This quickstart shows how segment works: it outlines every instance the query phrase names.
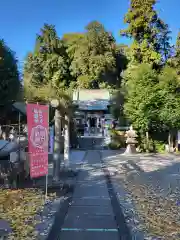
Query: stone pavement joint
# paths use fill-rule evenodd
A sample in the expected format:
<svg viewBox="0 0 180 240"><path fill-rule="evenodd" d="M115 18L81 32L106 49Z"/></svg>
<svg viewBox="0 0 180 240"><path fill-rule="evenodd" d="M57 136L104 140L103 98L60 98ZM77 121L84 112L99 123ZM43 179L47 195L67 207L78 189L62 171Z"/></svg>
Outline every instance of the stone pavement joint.
<svg viewBox="0 0 180 240"><path fill-rule="evenodd" d="M98 229L100 228L96 229L89 229L91 228L87 229L73 228L62 228L61 231L77 231L77 232L81 231L96 232L116 232L119 230L115 229Z"/></svg>

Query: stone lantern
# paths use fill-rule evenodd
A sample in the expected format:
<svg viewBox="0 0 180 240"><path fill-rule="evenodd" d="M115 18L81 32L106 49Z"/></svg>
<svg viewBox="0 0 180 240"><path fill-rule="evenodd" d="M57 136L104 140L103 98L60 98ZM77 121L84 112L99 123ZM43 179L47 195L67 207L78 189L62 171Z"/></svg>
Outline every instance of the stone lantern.
<svg viewBox="0 0 180 240"><path fill-rule="evenodd" d="M130 128L126 133L127 139L126 141L127 145L126 149L125 154L132 154L136 153L136 147L137 141L136 139L137 135L135 130L133 130L133 126L131 124Z"/></svg>

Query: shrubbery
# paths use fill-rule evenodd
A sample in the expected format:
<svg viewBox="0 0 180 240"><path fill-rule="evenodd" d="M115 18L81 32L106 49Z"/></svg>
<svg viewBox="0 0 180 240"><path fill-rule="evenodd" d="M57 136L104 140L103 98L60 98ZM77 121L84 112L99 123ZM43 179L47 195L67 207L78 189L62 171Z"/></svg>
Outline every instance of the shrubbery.
<svg viewBox="0 0 180 240"><path fill-rule="evenodd" d="M164 153L165 151L165 142L163 141L157 140L153 140L151 137L147 142L147 139L145 138L138 138L138 145L141 152L160 153Z"/></svg>
<svg viewBox="0 0 180 240"><path fill-rule="evenodd" d="M125 144L126 139L125 136L125 132L121 131L119 131L112 129L114 130L110 130L111 138L111 142L108 146L109 148L113 150L123 148L127 147L126 146L126 142Z"/></svg>
<svg viewBox="0 0 180 240"><path fill-rule="evenodd" d="M154 141L155 149L156 152L160 153L164 153L165 151L165 143L162 141Z"/></svg>
<svg viewBox="0 0 180 240"><path fill-rule="evenodd" d="M121 145L116 142L113 142L109 143L108 147L112 150L116 150L121 148Z"/></svg>

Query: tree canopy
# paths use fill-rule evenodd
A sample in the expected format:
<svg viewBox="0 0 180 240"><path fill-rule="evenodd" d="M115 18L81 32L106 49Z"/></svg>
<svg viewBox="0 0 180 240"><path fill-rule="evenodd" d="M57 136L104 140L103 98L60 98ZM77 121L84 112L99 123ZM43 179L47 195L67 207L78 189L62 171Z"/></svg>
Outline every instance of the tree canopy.
<svg viewBox="0 0 180 240"><path fill-rule="evenodd" d="M77 78L77 85L82 88L100 88L102 84L103 86L112 85L116 85L120 77L120 73L125 66L125 58L124 60L120 51L117 47L114 38L110 32L106 31L103 25L96 21L94 21L89 23L86 27L86 32L80 40L75 52L74 51L74 56L73 60L71 64L72 75Z"/></svg>
<svg viewBox="0 0 180 240"><path fill-rule="evenodd" d="M168 25L163 22L159 17L154 7L156 3L156 0L131 0L130 8L125 16L124 21L128 25L127 29L121 31L122 35L133 39L133 42L131 46L131 56L133 60L139 63L149 63L157 65L160 64L169 57L170 46L169 41L170 38L169 35L170 32L168 28Z"/></svg>
<svg viewBox="0 0 180 240"><path fill-rule="evenodd" d="M110 86L113 87L120 87L121 75L122 70L127 66L127 60L122 52L122 48L116 44L115 40L111 33L105 30L104 26L100 23L96 21L92 21L86 27L84 33L73 33L65 34L61 40L58 36L54 26L52 25L45 24L36 38L36 43L33 52L29 53L27 57L24 69L24 81L25 81L38 86L50 83L54 88L64 89L77 87L84 88L102 88Z"/></svg>
<svg viewBox="0 0 180 240"><path fill-rule="evenodd" d="M31 84L39 86L46 84L50 84L54 88L64 88L68 86L70 80L69 65L69 61L65 45L64 47L63 41L59 39L56 32L55 27L52 25L45 24L41 30L40 34L37 35L36 39L36 43L33 52L28 54L24 69L24 81L28 81Z"/></svg>
<svg viewBox="0 0 180 240"><path fill-rule="evenodd" d="M180 63L180 33L178 34L176 44L173 48L171 44L170 31L168 25L160 18L156 9L156 0L131 0L129 8L123 19L128 28L120 31L120 35L131 39L131 44L127 46L117 42L110 31L106 29L102 23L95 21L89 22L82 32L66 33L61 37L59 37L54 25L46 24L40 30L36 37L34 49L27 56L24 66L24 91L27 99L42 99L47 100L55 96L63 101L68 102L66 98L67 94L72 93L75 88L98 89L103 88L110 89L114 94L111 111L116 118L125 117L141 132L152 131L159 131L164 128L169 130L179 127L180 118L179 113L179 85ZM11 51L1 42L6 52L6 64L9 60L11 55L14 60L14 69L17 69L16 62ZM0 79L7 79L10 83L12 78L4 76ZM14 71L5 71L9 74ZM12 88L9 88L8 97Z"/></svg>
<svg viewBox="0 0 180 240"><path fill-rule="evenodd" d="M157 73L153 70L151 65L146 64L142 64L132 70L131 75L128 74L124 76L124 83L123 87L124 87L126 91L125 100L124 111L129 120L133 123L134 127L143 133L150 130L158 121L158 110L159 112L158 106L159 102L158 81L158 77Z"/></svg>
<svg viewBox="0 0 180 240"><path fill-rule="evenodd" d="M179 109L179 78L178 76L180 68L180 34L178 35L176 45L174 48L171 44L170 32L168 26L159 16L155 8L156 0L152 0L148 1L144 0L131 0L129 9L123 21L127 24L127 28L121 31L121 35L125 36L132 39L132 44L124 51L129 61L123 77L122 87L123 87L125 94L124 112L126 116L141 133L166 130L178 129L180 120Z"/></svg>
<svg viewBox="0 0 180 240"><path fill-rule="evenodd" d="M169 67L165 67L162 72L159 76L159 97L161 100L161 104L159 108L159 116L161 120L166 126L169 130L174 129L179 129L180 127L180 80L177 74L175 69Z"/></svg>
<svg viewBox="0 0 180 240"><path fill-rule="evenodd" d="M177 74L180 75L180 33L179 31L176 42L174 49L174 56L171 57L168 61L168 65L169 65L176 70Z"/></svg>
<svg viewBox="0 0 180 240"><path fill-rule="evenodd" d="M20 88L20 81L18 69L17 65L17 61L14 54L11 49L7 46L3 40L0 40L0 102L1 104L5 104L10 101L12 100L16 100L16 99L18 96Z"/></svg>

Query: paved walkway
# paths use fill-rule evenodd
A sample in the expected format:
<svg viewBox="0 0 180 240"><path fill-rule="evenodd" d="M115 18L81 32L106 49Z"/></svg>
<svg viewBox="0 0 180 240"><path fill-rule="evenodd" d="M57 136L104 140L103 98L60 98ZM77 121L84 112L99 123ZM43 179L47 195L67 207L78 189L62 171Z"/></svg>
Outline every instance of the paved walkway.
<svg viewBox="0 0 180 240"><path fill-rule="evenodd" d="M70 161L69 159L70 167L73 169L78 169L80 164L84 163L83 162L86 151L75 150L71 150L73 151L70 151ZM53 163L50 163L49 166L48 172L49 176L52 176L53 174ZM60 156L62 160L62 162L64 157L62 153L61 156Z"/></svg>
<svg viewBox="0 0 180 240"><path fill-rule="evenodd" d="M108 190L107 185L106 179L103 171L99 151L87 151L87 153L84 164L80 173L79 174L78 180L73 197L72 203L68 210L64 223L61 229L61 233L59 239L64 240L72 239L77 240L97 240L101 239L106 240L115 240L122 239L127 240L123 236L120 238L115 219Z"/></svg>

